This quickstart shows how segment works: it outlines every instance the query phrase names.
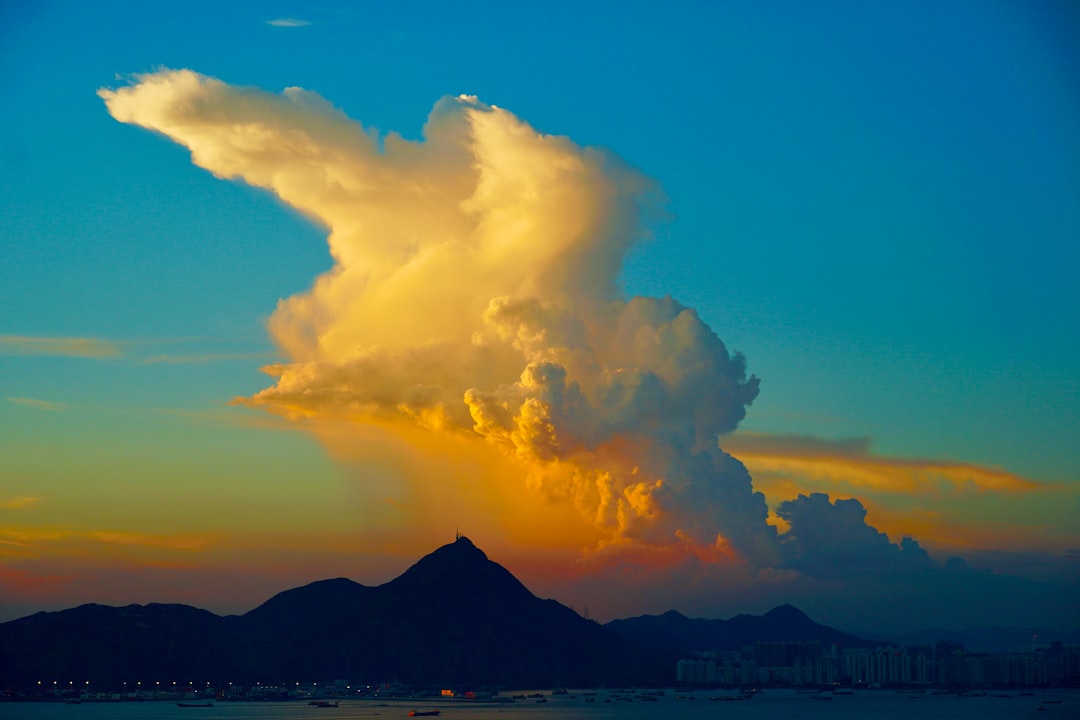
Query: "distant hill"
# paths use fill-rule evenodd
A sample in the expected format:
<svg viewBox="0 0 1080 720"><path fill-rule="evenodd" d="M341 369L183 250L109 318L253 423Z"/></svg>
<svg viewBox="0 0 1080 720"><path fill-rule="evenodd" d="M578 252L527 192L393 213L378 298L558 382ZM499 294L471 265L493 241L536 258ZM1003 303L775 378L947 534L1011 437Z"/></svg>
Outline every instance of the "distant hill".
<svg viewBox="0 0 1080 720"><path fill-rule="evenodd" d="M178 676L179 669L198 669L201 675L217 677L228 668L224 661L224 628L227 620L207 611L184 605L156 604L115 607L91 604L59 612L42 612L0 625L0 687L35 685L39 681L90 681L98 688L101 681L115 679L145 682L194 680L186 675Z"/></svg>
<svg viewBox="0 0 1080 720"><path fill-rule="evenodd" d="M675 655L650 648L644 648L556 602L535 597L515 577L463 537L421 559L397 579L373 588L344 579L326 580L284 592L244 615L223 617L184 605L83 606L59 612L39 613L0 625L0 686L29 686L52 679L91 681L94 687L119 687L121 683L189 681L241 684L318 681L343 678L470 686L491 685L545 687L575 685L668 683L674 679Z"/></svg>
<svg viewBox="0 0 1080 720"><path fill-rule="evenodd" d="M611 621L605 627L626 638L644 646L679 653L738 650L756 642L781 641L816 641L825 646L835 643L842 647L871 647L882 643L866 640L815 622L801 611L790 605L782 605L761 616L741 614L728 620L716 619L691 619L673 610L658 616L648 615Z"/></svg>

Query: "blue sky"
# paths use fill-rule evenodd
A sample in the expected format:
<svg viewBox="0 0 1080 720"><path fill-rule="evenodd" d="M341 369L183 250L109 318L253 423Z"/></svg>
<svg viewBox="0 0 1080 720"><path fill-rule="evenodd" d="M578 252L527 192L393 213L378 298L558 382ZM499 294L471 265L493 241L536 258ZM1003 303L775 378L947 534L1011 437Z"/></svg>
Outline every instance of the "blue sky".
<svg viewBox="0 0 1080 720"><path fill-rule="evenodd" d="M991 528L1010 527L1005 546L923 539L940 556L1006 550L1061 553L1076 546L1080 457L1080 335L1075 331L1080 263L1080 13L1069 3L675 3L327 3L39 3L0 8L0 63L8 80L0 122L0 389L1 500L13 505L0 524L77 533L112 525L135 534L190 531L181 516L156 517L146 507L199 505L214 491L236 506L259 494L266 508L298 507L297 533L319 522L345 533L364 529L342 500L356 471L306 433L263 428L261 414L225 406L268 385L258 368L281 356L264 327L278 300L304 291L332 265L323 229L263 190L220 179L193 165L187 148L110 117L96 91L128 85L132 74L182 68L276 94L293 85L313 90L365 127L418 140L431 108L441 96L467 93L512 112L540 132L607 149L663 186L669 215L652 240L631 250L620 276L626 295L671 296L697 313L762 382L739 433L780 439L867 440L866 453L885 462L966 463L1055 488L1014 497L981 492L973 506L951 495L936 509ZM897 543L907 509L934 510L936 501L864 497L871 521ZM17 551L0 561L28 577L62 576L56 552ZM93 338L109 348L96 358L33 342L32 338ZM90 598L84 593L20 595L18 611ZM353 560L354 575L390 573L394 562ZM210 511L198 530L224 533L226 511ZM105 551L94 555L104 568L132 561Z"/></svg>

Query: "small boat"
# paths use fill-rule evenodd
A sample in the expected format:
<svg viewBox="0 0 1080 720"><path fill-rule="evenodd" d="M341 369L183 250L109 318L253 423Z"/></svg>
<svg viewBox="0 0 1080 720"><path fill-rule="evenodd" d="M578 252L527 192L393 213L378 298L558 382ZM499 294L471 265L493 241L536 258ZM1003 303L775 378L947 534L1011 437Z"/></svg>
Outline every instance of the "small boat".
<svg viewBox="0 0 1080 720"><path fill-rule="evenodd" d="M441 710L437 709L432 710L424 711L413 710L409 711L408 716L411 717L434 716L438 716L441 714Z"/></svg>
<svg viewBox="0 0 1080 720"><path fill-rule="evenodd" d="M213 707L213 703L209 702L199 703L193 703L177 702L176 705L182 708L192 708Z"/></svg>
<svg viewBox="0 0 1080 720"><path fill-rule="evenodd" d="M309 701L308 705L320 708L335 708L339 707L339 701L329 702L331 701Z"/></svg>

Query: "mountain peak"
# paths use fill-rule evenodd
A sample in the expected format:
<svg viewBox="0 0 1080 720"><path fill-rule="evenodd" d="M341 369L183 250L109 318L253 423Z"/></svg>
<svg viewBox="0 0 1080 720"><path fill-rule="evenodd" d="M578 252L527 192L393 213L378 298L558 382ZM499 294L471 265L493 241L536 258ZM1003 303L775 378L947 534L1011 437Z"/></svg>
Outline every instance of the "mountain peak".
<svg viewBox="0 0 1080 720"><path fill-rule="evenodd" d="M470 567L474 569L491 563L485 553L477 547L470 539L463 535L458 535L454 542L442 546L420 559L415 565L452 564L460 571Z"/></svg>
<svg viewBox="0 0 1080 720"><path fill-rule="evenodd" d="M477 593L485 595L497 594L496 588L516 597L532 597L531 593L507 570L491 560L465 536L459 535L453 542L439 548L422 558L388 585L400 588L412 588L413 592L430 592L432 588L440 588L446 601L456 594L463 601Z"/></svg>
<svg viewBox="0 0 1080 720"><path fill-rule="evenodd" d="M781 620L789 622L812 622L808 616L802 611L790 604L784 604L774 608L766 613L764 617L768 618L774 621Z"/></svg>
<svg viewBox="0 0 1080 720"><path fill-rule="evenodd" d="M456 538L454 542L447 545L439 549L452 548L457 552L466 553L472 553L486 560L487 556L467 537L459 534Z"/></svg>

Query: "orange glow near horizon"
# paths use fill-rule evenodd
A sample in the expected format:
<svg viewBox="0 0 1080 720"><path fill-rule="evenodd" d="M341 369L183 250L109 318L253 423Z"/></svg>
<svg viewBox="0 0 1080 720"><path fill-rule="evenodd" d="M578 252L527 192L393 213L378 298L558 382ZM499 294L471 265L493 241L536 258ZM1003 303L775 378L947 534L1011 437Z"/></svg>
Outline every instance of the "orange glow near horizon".
<svg viewBox="0 0 1080 720"><path fill-rule="evenodd" d="M160 69L98 91L113 119L160 134L190 151L192 163L215 176L267 192L324 231L326 256L273 307L266 303L266 334L276 349L260 386L237 381L229 409L164 411L204 432L196 442L174 432L160 446L153 427L123 438L127 455L118 460L111 427L71 441L83 454L97 456L97 475L124 468L106 483L70 483L80 470L78 452L62 459L49 483L38 483L34 463L20 467L28 483L0 499L0 512L21 514L0 531L3 582L27 602L49 598L183 600L197 581L220 607L246 606L296 584L345 575L369 585L388 581L460 532L531 587L581 589L620 607L630 590L654 601L683 594L817 588L845 572L843 548L864 541L868 566L888 575L892 556L927 558L900 538L910 534L935 553L997 549L1066 550L1080 540L1055 507L1057 535L1039 534L1038 506L1026 502L1058 490L1005 470L972 463L877 455L866 438L838 440L738 432L760 389L752 367L713 331L715 305L700 313L670 296L631 296L624 261L661 226L667 205L659 184L604 149L538 131L508 111L465 95L437 100L417 140L370 130L315 93L295 86L278 93L233 85L190 70ZM129 345L70 338L0 337L0 354L137 360ZM153 353L138 366L148 372L242 357L244 353ZM7 405L54 421L73 419L78 409L25 394ZM243 448L191 454L188 449L233 443L214 423L250 433Z"/></svg>

